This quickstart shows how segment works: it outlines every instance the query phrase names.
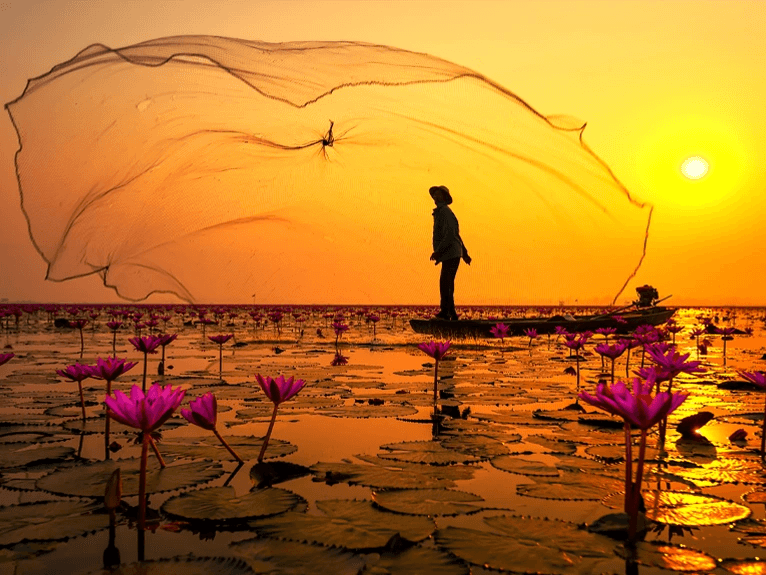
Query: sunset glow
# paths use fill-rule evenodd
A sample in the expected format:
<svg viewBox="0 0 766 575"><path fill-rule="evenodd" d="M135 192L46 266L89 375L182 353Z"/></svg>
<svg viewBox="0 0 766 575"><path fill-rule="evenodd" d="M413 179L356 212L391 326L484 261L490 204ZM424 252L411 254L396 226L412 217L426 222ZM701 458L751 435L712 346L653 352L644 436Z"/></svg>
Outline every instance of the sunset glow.
<svg viewBox="0 0 766 575"><path fill-rule="evenodd" d="M698 156L688 157L682 164L681 169L682 173L689 179L696 180L703 178L708 172L708 163L705 159Z"/></svg>

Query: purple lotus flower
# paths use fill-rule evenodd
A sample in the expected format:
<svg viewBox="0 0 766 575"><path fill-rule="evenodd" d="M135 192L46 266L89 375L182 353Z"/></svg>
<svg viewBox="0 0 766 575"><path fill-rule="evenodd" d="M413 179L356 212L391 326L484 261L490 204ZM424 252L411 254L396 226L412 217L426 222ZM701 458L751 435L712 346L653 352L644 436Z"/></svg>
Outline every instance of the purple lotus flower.
<svg viewBox="0 0 766 575"><path fill-rule="evenodd" d="M208 337L209 340L220 345L222 345L228 341L233 337L233 334L223 334L219 335L209 336Z"/></svg>
<svg viewBox="0 0 766 575"><path fill-rule="evenodd" d="M106 380L108 382L114 381L120 376L137 365L137 362L128 362L124 359L111 358L103 359L98 357L96 366L89 366L90 376L96 379ZM107 389L107 396L110 392Z"/></svg>
<svg viewBox="0 0 766 575"><path fill-rule="evenodd" d="M76 364L70 365L64 370L56 370L56 373L60 376L70 380L71 381L77 381L81 405L83 421L86 419L83 391L82 388L82 381L92 376L91 375L90 366L77 363Z"/></svg>
<svg viewBox="0 0 766 575"><path fill-rule="evenodd" d="M508 335L510 328L503 323L498 323L490 329L490 331L494 337L501 339L501 345L505 344L504 343L504 338Z"/></svg>
<svg viewBox="0 0 766 575"><path fill-rule="evenodd" d="M275 422L278 408L281 403L288 400L299 392L305 385L305 381L291 377L286 380L282 374L275 379L268 376L264 377L256 373L256 380L269 398L274 403L274 407L270 424L257 460L262 463Z"/></svg>
<svg viewBox="0 0 766 575"><path fill-rule="evenodd" d="M129 397L119 391L115 391L114 397L107 396L104 401L111 410L114 418L124 424L142 431L142 449L140 463L139 490L139 510L138 525L140 530L145 529L146 506L146 474L148 450L150 444L154 449L163 468L164 464L161 458L152 438L151 433L160 427L173 413L177 409L184 397L185 391L180 388L172 389L171 384L163 387L155 383L146 394L136 385L132 386Z"/></svg>
<svg viewBox="0 0 766 575"><path fill-rule="evenodd" d="M152 353L156 353L157 348L160 346L161 342L160 336L150 335L146 335L147 336L129 338L129 342L133 345L136 350L145 354Z"/></svg>
<svg viewBox="0 0 766 575"><path fill-rule="evenodd" d="M155 382L146 394L136 385L132 386L129 397L117 389L112 397L108 395L105 399L105 403L112 411L113 418L126 425L140 430L147 436L157 429L168 419L178 407L183 399L185 392L181 387L173 389L171 385L163 386Z"/></svg>
<svg viewBox="0 0 766 575"><path fill-rule="evenodd" d="M8 353L6 354L0 354L0 365L2 365L6 363L16 355L13 353Z"/></svg>
<svg viewBox="0 0 766 575"><path fill-rule="evenodd" d="M216 427L217 419L217 400L212 392L205 393L205 395L198 397L191 402L188 409L182 409L180 414L192 424L214 433L219 440L234 458L240 463L245 463L233 450L219 433Z"/></svg>
<svg viewBox="0 0 766 575"><path fill-rule="evenodd" d="M451 341L433 341L419 343L417 347L431 357L438 361L445 356L451 345Z"/></svg>
<svg viewBox="0 0 766 575"><path fill-rule="evenodd" d="M629 517L628 540L635 541L639 506L648 429L664 419L685 401L688 394L661 392L652 397L651 393L654 381L645 382L635 377L632 382L632 388L620 381L610 387L604 384L599 384L594 397L583 391L578 395L583 401L612 414L623 418L626 451L625 490L624 508ZM631 424L638 427L641 431L635 481L632 477L632 439L630 431Z"/></svg>
<svg viewBox="0 0 766 575"><path fill-rule="evenodd" d="M587 403L623 418L632 425L646 431L675 410L684 402L688 394L661 392L652 397L651 394L653 382L645 382L638 378L633 378L632 389L623 382L619 381L610 387L602 383L597 386L596 396L592 396L583 390L578 396Z"/></svg>
<svg viewBox="0 0 766 575"><path fill-rule="evenodd" d="M435 359L434 372L434 388L433 392L434 400L434 410L436 410L438 395L438 370L439 360L445 356L451 345L451 341L437 341L431 340L431 341L418 344L419 349Z"/></svg>

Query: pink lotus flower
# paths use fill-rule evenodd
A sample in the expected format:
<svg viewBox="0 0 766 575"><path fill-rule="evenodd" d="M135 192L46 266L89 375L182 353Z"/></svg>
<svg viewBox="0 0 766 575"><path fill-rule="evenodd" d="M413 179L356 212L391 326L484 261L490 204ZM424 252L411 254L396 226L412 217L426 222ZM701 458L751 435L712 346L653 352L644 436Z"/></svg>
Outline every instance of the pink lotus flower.
<svg viewBox="0 0 766 575"><path fill-rule="evenodd" d="M435 359L434 372L434 388L433 392L434 400L434 410L436 410L438 395L438 370L439 360L445 356L451 345L450 341L438 341L431 340L431 341L418 344L419 349Z"/></svg>
<svg viewBox="0 0 766 575"><path fill-rule="evenodd" d="M107 381L106 390L107 397L111 394L111 383L123 374L137 365L137 362L127 362L123 359L111 358L106 359L98 358L96 366L89 366L91 376L95 379L101 379ZM105 456L109 459L110 427L111 413L109 407L106 408L105 429L104 439L105 445Z"/></svg>
<svg viewBox="0 0 766 575"><path fill-rule="evenodd" d="M147 366L148 360L147 355L150 353L154 354L161 343L161 339L159 336L147 335L148 336L129 338L129 341L137 351L143 352L144 356L144 365L142 381L142 390L146 393L146 382Z"/></svg>
<svg viewBox="0 0 766 575"><path fill-rule="evenodd" d="M96 379L106 380L108 382L114 381L121 375L128 371L137 365L137 362L128 362L124 359L108 358L105 360L99 357L95 366L89 366L90 376ZM106 394L110 394L109 389Z"/></svg>
<svg viewBox="0 0 766 575"><path fill-rule="evenodd" d="M646 446L647 430L658 422L663 420L686 400L687 394L662 392L653 397L651 395L653 381L644 382L634 377L632 384L632 390L624 383L620 381L610 387L599 383L595 397L583 391L578 395L583 401L612 414L623 418L626 451L625 490L624 508L629 517L628 540L634 541L636 532ZM630 432L631 424L639 428L641 432L635 481L632 477L632 438Z"/></svg>
<svg viewBox="0 0 766 575"><path fill-rule="evenodd" d="M147 336L129 338L129 342L133 345L136 350L145 354L152 353L156 353L157 348L161 345L161 339L159 336L151 335L145 335Z"/></svg>
<svg viewBox="0 0 766 575"><path fill-rule="evenodd" d="M431 357L438 361L445 356L451 345L451 341L433 341L419 343L417 347Z"/></svg>
<svg viewBox="0 0 766 575"><path fill-rule="evenodd" d="M288 400L299 392L305 385L305 381L300 379L295 380L293 376L286 380L282 374L276 380L268 376L264 377L256 373L256 380L269 398L274 403L274 407L270 424L258 457L258 462L262 462L274 426L278 408L281 403Z"/></svg>
<svg viewBox="0 0 766 575"><path fill-rule="evenodd" d="M620 342L610 345L603 343L599 343L594 347L594 351L601 355L609 358L614 360L621 356L625 351L628 346Z"/></svg>
<svg viewBox="0 0 766 575"><path fill-rule="evenodd" d="M0 354L0 365L2 365L6 363L16 355L13 353L8 353L6 354Z"/></svg>
<svg viewBox="0 0 766 575"><path fill-rule="evenodd" d="M632 389L620 380L611 387L604 384L599 384L594 397L583 391L579 394L580 398L587 403L616 415L623 417L626 421L645 432L680 406L689 394L661 392L651 397L652 381L644 382L638 378L633 378Z"/></svg>
<svg viewBox="0 0 766 575"><path fill-rule="evenodd" d="M665 379L671 380L680 373L698 373L706 371L700 365L700 361L688 361L689 354L681 354L672 347L667 347L662 344L655 344L646 346L646 352L650 357L664 372Z"/></svg>
<svg viewBox="0 0 766 575"><path fill-rule="evenodd" d="M494 337L501 339L501 345L505 344L504 343L504 338L508 335L510 327L502 323L498 323L490 329L490 331Z"/></svg>
<svg viewBox="0 0 766 575"><path fill-rule="evenodd" d="M77 381L82 411L82 417L84 421L86 418L84 400L82 388L82 381L92 376L89 366L77 363L69 366L63 370L56 370L56 373L60 376L70 380L71 381Z"/></svg>
<svg viewBox="0 0 766 575"><path fill-rule="evenodd" d="M129 397L117 389L113 397L107 396L104 401L112 411L114 419L128 426L138 429L147 435L159 428L173 413L178 408L186 392L180 387L173 389L171 385L163 387L155 382L146 394L136 385L132 386Z"/></svg>
<svg viewBox="0 0 766 575"><path fill-rule="evenodd" d="M182 402L185 392L179 387L173 390L170 384L164 387L154 383L146 395L136 384L132 386L129 397L117 390L114 397L108 396L104 400L106 404L112 411L112 415L117 421L140 430L142 434L142 449L140 465L139 492L139 529L145 529L146 504L146 473L148 449L150 444L154 447L162 466L164 465L155 446L150 434L157 429L169 418Z"/></svg>
<svg viewBox="0 0 766 575"><path fill-rule="evenodd" d="M217 419L217 400L212 392L205 393L205 395L198 397L191 402L188 409L182 409L180 414L188 421L192 424L200 427L205 430L212 431L219 440L234 458L240 463L245 463L233 450L219 433L216 427Z"/></svg>
<svg viewBox="0 0 766 575"><path fill-rule="evenodd" d="M220 345L222 345L228 341L233 337L233 334L227 334L225 335L221 334L223 335L208 336L209 340Z"/></svg>
<svg viewBox="0 0 766 575"><path fill-rule="evenodd" d="M538 333L536 329L532 328L528 328L524 330L525 335L530 338L529 341L529 346L531 347L533 339L537 338L538 337Z"/></svg>

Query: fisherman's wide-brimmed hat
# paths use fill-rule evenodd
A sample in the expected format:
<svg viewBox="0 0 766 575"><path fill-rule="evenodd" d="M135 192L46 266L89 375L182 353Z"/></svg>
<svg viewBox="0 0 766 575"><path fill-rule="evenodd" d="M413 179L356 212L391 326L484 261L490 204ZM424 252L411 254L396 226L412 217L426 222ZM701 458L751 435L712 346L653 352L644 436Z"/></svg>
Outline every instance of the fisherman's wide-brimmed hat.
<svg viewBox="0 0 766 575"><path fill-rule="evenodd" d="M443 192L447 206L453 202L449 189L445 186L441 185L439 186L433 186L428 190L432 198L434 194L437 190Z"/></svg>

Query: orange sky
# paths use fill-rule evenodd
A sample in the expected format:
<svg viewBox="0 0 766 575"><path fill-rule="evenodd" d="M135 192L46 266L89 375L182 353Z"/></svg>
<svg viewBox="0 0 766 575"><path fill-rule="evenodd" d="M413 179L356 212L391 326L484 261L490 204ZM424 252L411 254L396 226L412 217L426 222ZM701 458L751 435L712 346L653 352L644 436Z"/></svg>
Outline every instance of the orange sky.
<svg viewBox="0 0 766 575"><path fill-rule="evenodd" d="M299 40L359 40L431 54L477 71L513 92L544 115L565 114L587 121L584 140L632 193L655 206L646 260L631 286L652 283L676 305L766 305L763 215L766 147L766 53L761 32L766 28L766 7L760 2L476 2L119 2L0 2L0 37L4 38L0 66L0 98L6 103L21 95L27 79L42 74L96 41L115 48L169 35L204 34L276 42ZM0 297L15 301L120 301L96 276L56 284L44 280L46 266L31 243L20 207L13 162L18 140L6 113L0 121L0 271ZM561 298L547 285L524 285L524 277L512 278L505 290L483 291L482 277L491 277L487 269L475 264L458 272L456 303L550 303ZM437 303L436 277L415 301L393 301L383 288L369 298L355 292L350 282L327 283L316 291L273 293L261 303ZM686 156L701 155L711 164L707 177L694 182L681 176L679 168ZM455 204L464 237L469 237L481 219ZM603 292L580 287L579 303L603 302ZM410 264L428 268L428 233L426 229L425 259ZM427 200L421 205L428 225L431 207ZM401 261L390 261L392 270L403 266ZM610 275L609 261L604 262L603 275ZM168 298L156 295L148 301L163 301Z"/></svg>

